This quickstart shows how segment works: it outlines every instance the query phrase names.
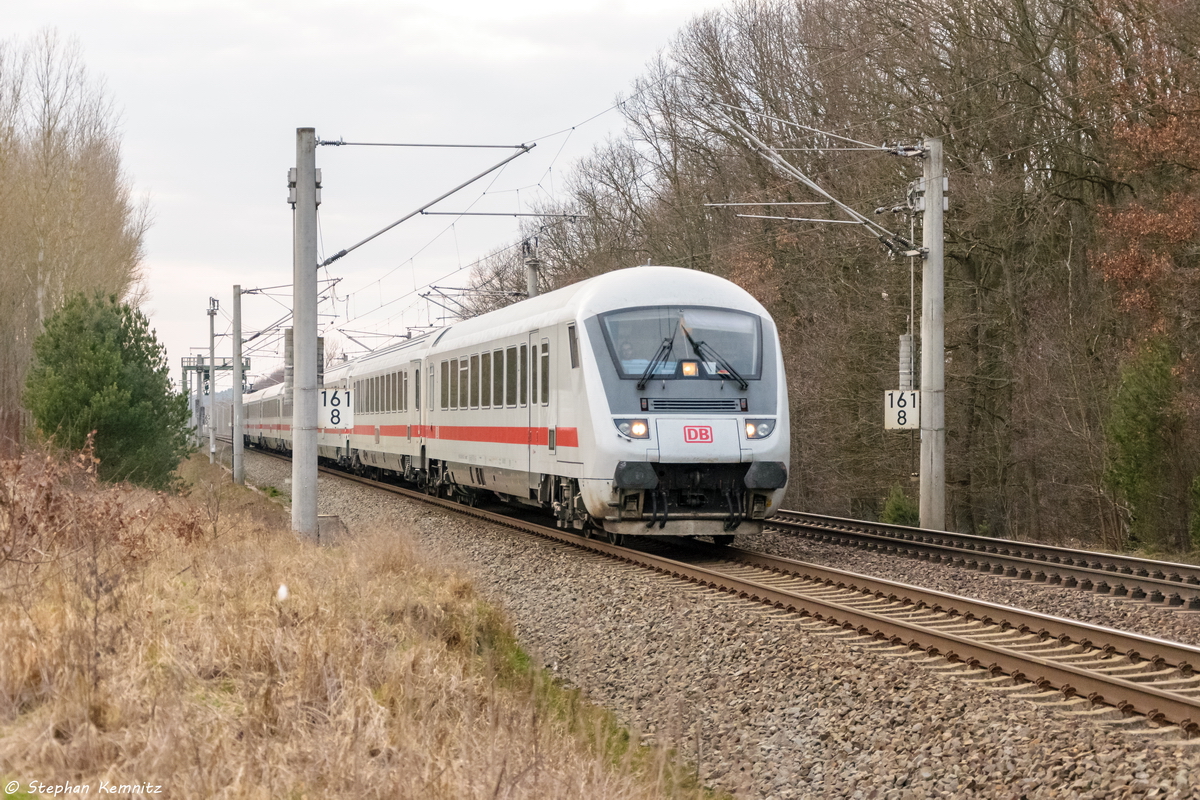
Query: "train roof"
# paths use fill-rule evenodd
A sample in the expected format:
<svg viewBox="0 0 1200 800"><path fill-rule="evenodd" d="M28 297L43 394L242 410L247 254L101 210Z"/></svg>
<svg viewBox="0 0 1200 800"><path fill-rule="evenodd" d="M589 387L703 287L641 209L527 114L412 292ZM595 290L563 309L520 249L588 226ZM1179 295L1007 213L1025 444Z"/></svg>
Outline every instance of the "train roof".
<svg viewBox="0 0 1200 800"><path fill-rule="evenodd" d="M663 304L706 305L737 309L767 316L764 307L742 288L723 278L696 270L662 266L639 266L609 272L456 324L433 340L431 351L459 348L577 319L583 319L615 309Z"/></svg>
<svg viewBox="0 0 1200 800"><path fill-rule="evenodd" d="M742 288L723 278L696 270L673 267L648 265L615 270L447 327L391 345L325 371L326 385L331 385L350 375L359 375L387 369L409 360L404 351L412 349L411 359L426 357L443 350L458 349L571 321L584 319L615 309L663 304L719 306L769 316L763 306Z"/></svg>

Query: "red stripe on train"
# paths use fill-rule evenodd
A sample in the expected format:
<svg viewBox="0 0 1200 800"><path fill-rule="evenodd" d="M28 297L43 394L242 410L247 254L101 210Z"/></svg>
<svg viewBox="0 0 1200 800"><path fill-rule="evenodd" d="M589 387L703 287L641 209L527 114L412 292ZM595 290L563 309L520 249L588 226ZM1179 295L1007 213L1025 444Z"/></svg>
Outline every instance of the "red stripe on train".
<svg viewBox="0 0 1200 800"><path fill-rule="evenodd" d="M452 441L542 446L548 446L549 428L540 427L454 426L427 426L413 425L412 437ZM556 446L567 447L579 447L578 429L573 427L558 427ZM408 426L400 425L379 426L380 437L407 438ZM352 432L357 435L375 436L376 427L368 425L356 425Z"/></svg>
<svg viewBox="0 0 1200 800"><path fill-rule="evenodd" d="M427 426L413 425L412 436L418 438L422 437L447 441L454 441L541 446L548 446L549 428L477 426ZM558 427L556 446L578 448L579 444L578 429L573 427ZM377 427L369 425L357 425L352 428L320 429L320 433L373 436ZM379 426L380 437L408 438L408 426L402 425ZM246 429L281 430L290 430L290 426L266 424L262 425L248 425Z"/></svg>

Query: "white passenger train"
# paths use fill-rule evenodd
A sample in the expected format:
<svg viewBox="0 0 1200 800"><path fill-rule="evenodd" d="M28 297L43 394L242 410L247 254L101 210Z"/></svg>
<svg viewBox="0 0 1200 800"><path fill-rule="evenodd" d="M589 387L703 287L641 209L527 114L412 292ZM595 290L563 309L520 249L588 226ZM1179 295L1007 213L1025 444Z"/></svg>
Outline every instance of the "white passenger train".
<svg viewBox="0 0 1200 800"><path fill-rule="evenodd" d="M325 372L325 402L350 394L352 415L339 410L319 433L320 458L363 474L406 479L433 493L474 503L483 493L553 512L561 527L604 530L613 542L628 534L709 535L728 543L734 531L753 532L779 507L786 486L790 447L786 382L776 326L764 308L740 287L713 275L680 268L644 266L608 273L383 349ZM291 406L280 384L246 397L246 444L287 452L291 449Z"/></svg>

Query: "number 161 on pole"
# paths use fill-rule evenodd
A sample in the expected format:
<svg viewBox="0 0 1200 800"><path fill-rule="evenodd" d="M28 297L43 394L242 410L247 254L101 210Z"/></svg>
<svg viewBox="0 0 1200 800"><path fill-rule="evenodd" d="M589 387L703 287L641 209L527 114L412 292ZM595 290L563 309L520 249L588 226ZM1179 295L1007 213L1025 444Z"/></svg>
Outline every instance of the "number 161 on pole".
<svg viewBox="0 0 1200 800"><path fill-rule="evenodd" d="M920 426L919 390L891 390L885 392L884 411L885 430L918 430Z"/></svg>
<svg viewBox="0 0 1200 800"><path fill-rule="evenodd" d="M318 419L318 427L325 429L345 430L354 428L354 416L351 391L346 389L322 389L319 394Z"/></svg>

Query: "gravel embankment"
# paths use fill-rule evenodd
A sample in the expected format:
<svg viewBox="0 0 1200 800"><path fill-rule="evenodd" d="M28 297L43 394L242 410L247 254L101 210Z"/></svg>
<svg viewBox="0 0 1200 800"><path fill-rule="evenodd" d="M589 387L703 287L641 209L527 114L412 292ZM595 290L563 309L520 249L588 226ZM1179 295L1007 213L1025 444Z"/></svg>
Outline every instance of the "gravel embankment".
<svg viewBox="0 0 1200 800"><path fill-rule="evenodd" d="M602 559L321 475L320 513L339 515L351 532L382 524L410 534L449 568L469 573L484 593L508 610L526 648L565 681L583 688L591 700L616 711L630 726L677 748L683 757L697 763L706 782L748 798L1056 798L1191 797L1200 780L1200 748L1175 746L1101 727L1021 701L991 694L908 661L847 644L797 620L696 590ZM994 592L988 598L1096 620L1086 608L1113 602L1093 595L999 581L999 587L976 590L996 579L980 574L843 550L841 559L810 542L772 544L774 552L789 546L797 556L962 593ZM289 464L248 453L247 479L286 490ZM1127 618L1152 627L1172 618L1152 608L1122 605L1106 623L1128 627Z"/></svg>

